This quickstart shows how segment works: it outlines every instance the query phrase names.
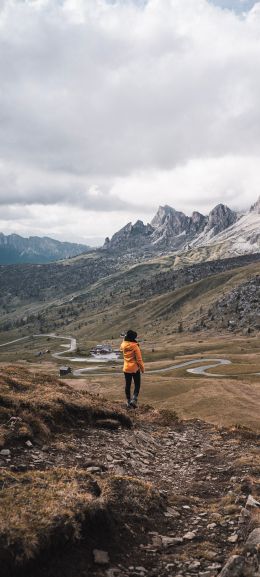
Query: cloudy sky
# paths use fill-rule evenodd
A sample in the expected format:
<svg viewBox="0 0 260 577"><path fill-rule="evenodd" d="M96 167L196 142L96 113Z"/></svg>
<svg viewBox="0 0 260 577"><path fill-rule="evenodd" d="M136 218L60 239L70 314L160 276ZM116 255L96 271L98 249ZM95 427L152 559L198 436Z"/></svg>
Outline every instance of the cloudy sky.
<svg viewBox="0 0 260 577"><path fill-rule="evenodd" d="M58 239L97 244L128 222L139 218L149 222L160 204L168 204L189 214L195 209L206 213L220 201L238 210L246 210L260 194L260 3L253 0L0 0L0 232L9 233L48 235Z"/></svg>

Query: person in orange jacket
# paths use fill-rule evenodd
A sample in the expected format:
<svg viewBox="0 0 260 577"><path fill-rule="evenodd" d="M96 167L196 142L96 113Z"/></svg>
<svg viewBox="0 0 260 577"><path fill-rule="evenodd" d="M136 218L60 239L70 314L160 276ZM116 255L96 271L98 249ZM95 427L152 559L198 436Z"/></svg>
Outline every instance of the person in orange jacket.
<svg viewBox="0 0 260 577"><path fill-rule="evenodd" d="M141 352L139 345L136 340L137 336L136 331L128 330L121 345L120 349L123 353L124 361L123 371L125 376L125 393L127 401L127 408L136 407L141 383L141 372L144 373L144 365ZM132 378L134 381L134 393L131 401L131 388Z"/></svg>

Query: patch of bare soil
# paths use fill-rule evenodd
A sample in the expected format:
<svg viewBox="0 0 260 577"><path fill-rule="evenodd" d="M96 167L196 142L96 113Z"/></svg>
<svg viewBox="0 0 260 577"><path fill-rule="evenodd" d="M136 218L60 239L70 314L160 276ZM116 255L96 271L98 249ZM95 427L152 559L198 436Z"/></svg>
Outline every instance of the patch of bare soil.
<svg viewBox="0 0 260 577"><path fill-rule="evenodd" d="M89 420L86 413L74 413L76 422L59 418L59 427L53 427L48 436L43 437L39 434L9 436L5 434L3 448L0 452L0 549L1 575L10 577L16 575L30 577L213 577L259 577L259 545L244 546L248 536L260 527L260 477L259 437L248 430L224 430L198 420L180 422L174 413L154 410L146 405L126 413L120 404L101 401L103 418ZM16 424L8 411L8 419L0 412L2 425L6 430ZM92 404L97 408L100 399L92 397ZM114 418L117 413L125 416L125 420ZM83 394L84 401L91 405L89 397ZM77 393L77 403L81 403L81 393ZM21 386L23 377L15 375ZM37 391L38 374L33 383ZM19 407L13 418L19 418ZM228 560L231 568L223 568ZM41 401L46 409L46 399Z"/></svg>

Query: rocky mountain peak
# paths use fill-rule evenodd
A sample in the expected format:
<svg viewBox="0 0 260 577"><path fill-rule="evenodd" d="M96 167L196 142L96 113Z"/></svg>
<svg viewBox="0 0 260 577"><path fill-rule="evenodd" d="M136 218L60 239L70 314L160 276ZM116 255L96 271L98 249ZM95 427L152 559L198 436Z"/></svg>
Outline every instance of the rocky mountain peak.
<svg viewBox="0 0 260 577"><path fill-rule="evenodd" d="M167 238L174 237L179 235L183 233L186 233L189 219L184 213L177 211L173 208L167 205L163 206L165 207L160 207L157 213L151 223L151 225L155 230L153 234L153 240L157 242L160 237Z"/></svg>
<svg viewBox="0 0 260 577"><path fill-rule="evenodd" d="M191 216L190 220L190 224L189 231L194 233L198 233L202 231L204 228L207 222L207 217L206 217L197 211L194 211Z"/></svg>
<svg viewBox="0 0 260 577"><path fill-rule="evenodd" d="M216 205L209 214L208 219L208 223L206 227L205 232L212 231L212 236L217 234L222 231L236 222L238 218L237 213L233 211L227 206L221 203Z"/></svg>
<svg viewBox="0 0 260 577"><path fill-rule="evenodd" d="M231 234L234 243L234 238L243 224L249 249L245 250L245 242L237 254L244 254L244 252L256 252L259 242L259 227L256 221L260 212L260 196L256 203L251 207L250 212L254 214L254 219L248 220L248 213L244 217L232 210L227 206L221 203L215 206L207 216L195 210L188 216L166 204L159 207L150 224L145 225L140 219L135 224L129 223L114 235L111 240L106 240L103 248L122 250L124 254L128 252L133 256L146 254L165 253L172 251L186 250L190 247L206 246L215 242L228 241ZM233 250L237 251L237 244Z"/></svg>
<svg viewBox="0 0 260 577"><path fill-rule="evenodd" d="M169 206L170 205L165 205L163 206L159 206L158 210L151 222L151 226L155 228L157 228L165 223L165 221L169 219L169 217L176 213L175 209Z"/></svg>
<svg viewBox="0 0 260 577"><path fill-rule="evenodd" d="M112 236L111 240L107 237L103 246L103 249L122 250L134 249L138 249L147 243L147 237L152 234L154 229L150 224L146 225L141 220L137 220L133 225L131 221Z"/></svg>
<svg viewBox="0 0 260 577"><path fill-rule="evenodd" d="M191 218L192 222L197 223L195 222L200 222L205 219L205 218L206 217L197 211L193 211Z"/></svg>
<svg viewBox="0 0 260 577"><path fill-rule="evenodd" d="M260 194L258 198L258 199L255 204L251 206L250 211L251 212L253 212L257 214L260 214Z"/></svg>
<svg viewBox="0 0 260 577"><path fill-rule="evenodd" d="M132 226L132 233L136 234L141 233L145 234L146 230L146 226L144 224L142 220L137 220L135 224L133 225Z"/></svg>

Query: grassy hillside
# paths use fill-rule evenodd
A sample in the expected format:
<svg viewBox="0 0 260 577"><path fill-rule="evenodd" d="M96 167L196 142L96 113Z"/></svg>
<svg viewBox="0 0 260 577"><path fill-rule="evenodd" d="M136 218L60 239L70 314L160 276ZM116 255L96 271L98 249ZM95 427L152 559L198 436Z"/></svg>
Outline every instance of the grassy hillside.
<svg viewBox="0 0 260 577"><path fill-rule="evenodd" d="M86 336L90 330L93 338L111 338L117 335L128 326L136 326L138 330L153 335L160 331L170 333L182 330L195 330L209 326L214 329L210 308L234 289L259 274L260 254L214 262L208 262L176 270L175 259L171 256L122 267L119 261L107 260L102 254L79 257L59 264L18 269L21 274L22 288L18 289L17 267L12 267L8 273L0 268L1 278L4 282L4 292L1 298L2 311L0 325L2 335L22 336L34 332L67 331L80 337ZM228 315L223 322L222 328L227 328L229 320ZM37 285L37 296L32 294ZM219 328L219 318L215 326Z"/></svg>
<svg viewBox="0 0 260 577"><path fill-rule="evenodd" d="M142 294L138 297L138 280L132 278L141 271L132 270L116 277L101 280L84 294L77 298L63 310L64 318L62 322L67 323L68 328L80 337L85 337L90 331L92 338L99 339L116 337L129 326L136 327L140 333L155 336L159 334L172 334L182 330L190 330L202 318L207 318L208 311L213 303L250 278L255 276L259 270L259 264L253 264L248 266L221 273L184 286L175 290L147 298ZM54 319L60 327L60 309L52 308L45 316L46 323L51 325ZM129 286L134 286L135 298L133 298L132 290ZM72 316L79 313L77 317ZM182 329L179 328L182 322Z"/></svg>

